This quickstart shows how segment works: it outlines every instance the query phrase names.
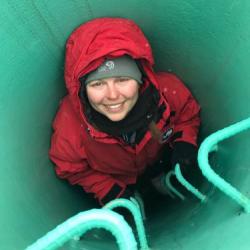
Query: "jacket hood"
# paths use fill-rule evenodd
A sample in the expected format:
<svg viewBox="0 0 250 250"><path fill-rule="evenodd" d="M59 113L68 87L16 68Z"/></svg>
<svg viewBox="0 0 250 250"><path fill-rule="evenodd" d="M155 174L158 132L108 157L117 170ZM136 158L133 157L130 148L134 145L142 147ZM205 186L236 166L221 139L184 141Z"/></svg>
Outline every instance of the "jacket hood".
<svg viewBox="0 0 250 250"><path fill-rule="evenodd" d="M77 94L79 90L80 84L79 78L92 71L102 64L103 61L107 58L113 58L128 54L133 58L140 61L141 65L149 80L151 82L156 85L156 80L152 68L154 61L150 44L139 27L131 20L123 18L111 18L107 17L105 18L100 18L94 19L83 24L73 31L67 41L66 46L65 71L65 76L66 86L70 94Z"/></svg>

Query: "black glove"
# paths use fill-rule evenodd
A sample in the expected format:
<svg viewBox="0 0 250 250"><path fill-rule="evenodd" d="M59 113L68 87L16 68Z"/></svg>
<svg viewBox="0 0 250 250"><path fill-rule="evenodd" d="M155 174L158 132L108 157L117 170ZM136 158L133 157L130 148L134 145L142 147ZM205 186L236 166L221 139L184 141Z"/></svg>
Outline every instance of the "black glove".
<svg viewBox="0 0 250 250"><path fill-rule="evenodd" d="M108 193L103 197L101 201L100 200L101 205L104 205L113 200L117 198L122 198L129 199L129 198L134 196L134 192L133 188L128 186L123 191L123 188L117 184L114 184Z"/></svg>
<svg viewBox="0 0 250 250"><path fill-rule="evenodd" d="M143 175L146 179L150 180L160 176L161 174L166 173L171 170L171 162L172 150L167 143L161 148L160 154L159 152L158 160L151 165L153 166L148 166L145 171Z"/></svg>
<svg viewBox="0 0 250 250"><path fill-rule="evenodd" d="M143 202L139 194L137 193L136 195L134 190L136 186L132 185L128 185L124 190L123 192L122 188L118 184L114 184L110 190L106 195L100 202L103 206L109 202L117 198L122 198L127 199L138 205L141 210L142 214L142 217L145 218L145 215ZM134 219L132 215L128 210L128 209L123 207L119 207L113 210L123 216L126 221L127 221L131 226L134 220Z"/></svg>
<svg viewBox="0 0 250 250"><path fill-rule="evenodd" d="M172 168L174 169L177 163L179 163L182 174L183 175L185 179L192 183L196 177L196 173L200 171L198 167L197 160L197 154L198 152L197 147L189 143L185 142L175 142L172 154L171 161Z"/></svg>

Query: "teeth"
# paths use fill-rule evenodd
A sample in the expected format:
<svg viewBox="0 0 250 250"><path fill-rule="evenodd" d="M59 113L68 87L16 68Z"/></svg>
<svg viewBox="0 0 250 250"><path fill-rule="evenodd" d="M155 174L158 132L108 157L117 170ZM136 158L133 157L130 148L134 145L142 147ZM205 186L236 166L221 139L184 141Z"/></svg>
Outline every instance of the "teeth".
<svg viewBox="0 0 250 250"><path fill-rule="evenodd" d="M108 108L115 109L120 107L121 105L122 104L118 104L114 105L108 105L107 104Z"/></svg>

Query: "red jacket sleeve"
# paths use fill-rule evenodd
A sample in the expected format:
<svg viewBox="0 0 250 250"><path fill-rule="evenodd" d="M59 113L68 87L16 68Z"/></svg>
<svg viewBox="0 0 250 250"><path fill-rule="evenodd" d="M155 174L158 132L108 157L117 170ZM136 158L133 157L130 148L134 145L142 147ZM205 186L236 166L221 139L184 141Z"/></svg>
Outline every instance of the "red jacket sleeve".
<svg viewBox="0 0 250 250"><path fill-rule="evenodd" d="M67 111L62 110L64 105L61 105L61 109L58 113L53 125L54 131L51 141L51 147L49 153L50 159L56 164L55 169L56 173L60 178L68 180L70 184L75 185L80 185L86 192L95 194L95 196L99 201L107 194L114 184L118 184L122 189L122 193L125 189L125 185L119 181L115 180L112 176L92 169L88 163L87 158L84 147L80 141L80 134L77 133L77 128L73 126L69 122L66 117L69 117ZM78 134L71 134L76 133Z"/></svg>
<svg viewBox="0 0 250 250"><path fill-rule="evenodd" d="M169 73L162 72L158 74L158 79L160 86L161 91L166 98L168 103L169 103L173 118L174 129L173 142L182 141L190 143L197 146L197 137L199 129L200 123L200 107L199 105L186 86L174 75Z"/></svg>

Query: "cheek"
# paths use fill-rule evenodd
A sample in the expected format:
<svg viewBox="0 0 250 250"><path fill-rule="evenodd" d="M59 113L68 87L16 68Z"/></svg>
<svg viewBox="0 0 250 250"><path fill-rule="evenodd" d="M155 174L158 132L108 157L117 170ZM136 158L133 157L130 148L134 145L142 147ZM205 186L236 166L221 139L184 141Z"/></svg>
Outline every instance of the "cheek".
<svg viewBox="0 0 250 250"><path fill-rule="evenodd" d="M133 90L131 94L131 98L135 101L137 101L139 93L139 88L136 86Z"/></svg>
<svg viewBox="0 0 250 250"><path fill-rule="evenodd" d="M91 90L88 90L87 88L87 96L89 100L89 102L93 104L97 104L101 102L103 98L103 95L101 91L99 92Z"/></svg>
<svg viewBox="0 0 250 250"><path fill-rule="evenodd" d="M126 97L132 99L136 98L137 99L139 92L139 87L136 85L132 85L123 92Z"/></svg>

